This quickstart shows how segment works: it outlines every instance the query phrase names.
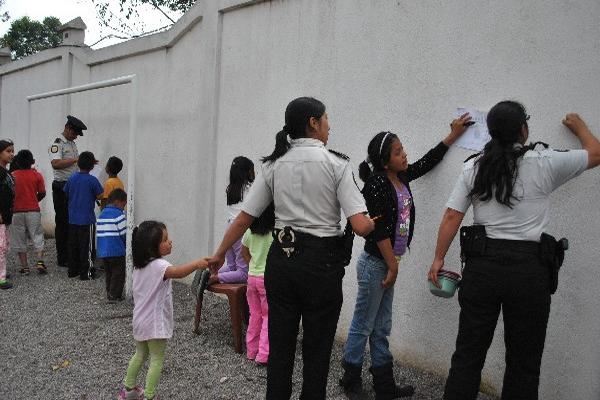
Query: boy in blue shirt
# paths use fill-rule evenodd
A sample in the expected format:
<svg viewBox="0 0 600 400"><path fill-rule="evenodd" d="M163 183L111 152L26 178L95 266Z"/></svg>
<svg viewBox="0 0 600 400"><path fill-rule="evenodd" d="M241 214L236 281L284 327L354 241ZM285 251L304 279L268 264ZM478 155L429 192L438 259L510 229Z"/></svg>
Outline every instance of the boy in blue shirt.
<svg viewBox="0 0 600 400"><path fill-rule="evenodd" d="M93 266L93 247L95 239L95 224L96 220L94 210L96 202L103 192L103 188L97 178L89 174L96 162L94 154L88 151L80 154L77 163L79 170L69 178L63 189L68 199L68 220L69 224L68 241L68 277L78 277L82 280L87 280L95 278L95 272Z"/></svg>
<svg viewBox="0 0 600 400"><path fill-rule="evenodd" d="M122 295L125 282L125 261L126 249L125 245L127 228L126 217L124 211L127 201L127 195L124 190L117 188L112 191L108 196L105 206L98 217L97 224L97 254L98 258L102 258L105 274L107 298L110 304L123 299Z"/></svg>

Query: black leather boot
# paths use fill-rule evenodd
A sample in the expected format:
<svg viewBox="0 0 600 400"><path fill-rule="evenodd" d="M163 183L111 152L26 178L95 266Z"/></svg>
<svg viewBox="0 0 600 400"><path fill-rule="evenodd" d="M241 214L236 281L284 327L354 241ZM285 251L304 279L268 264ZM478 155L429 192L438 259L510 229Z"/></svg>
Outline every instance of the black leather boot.
<svg viewBox="0 0 600 400"><path fill-rule="evenodd" d="M374 367L370 368L370 371L373 376L373 384L376 396L375 400L393 400L407 397L411 397L414 393L414 389L412 385L404 386L398 386L395 382L393 372L393 362L379 367Z"/></svg>
<svg viewBox="0 0 600 400"><path fill-rule="evenodd" d="M362 366L358 365L351 364L342 359L342 366L344 370L344 374L338 383L343 387L345 394L354 393L360 393L362 390L362 379L361 374L362 370Z"/></svg>

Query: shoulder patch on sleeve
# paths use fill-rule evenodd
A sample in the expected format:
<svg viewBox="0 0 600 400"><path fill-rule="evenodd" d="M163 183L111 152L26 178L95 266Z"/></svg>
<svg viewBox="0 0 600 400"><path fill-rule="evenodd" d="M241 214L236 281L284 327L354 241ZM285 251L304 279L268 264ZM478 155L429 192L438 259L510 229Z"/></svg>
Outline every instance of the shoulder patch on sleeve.
<svg viewBox="0 0 600 400"><path fill-rule="evenodd" d="M334 150L328 149L329 152L335 155L340 158L344 159L345 160L349 160L350 158L346 155L342 153L338 152Z"/></svg>
<svg viewBox="0 0 600 400"><path fill-rule="evenodd" d="M61 139L60 138L56 138L54 142L55 143L61 143Z"/></svg>
<svg viewBox="0 0 600 400"><path fill-rule="evenodd" d="M55 144L51 146L50 151L50 152L54 154L54 153L58 153L59 149L59 147Z"/></svg>

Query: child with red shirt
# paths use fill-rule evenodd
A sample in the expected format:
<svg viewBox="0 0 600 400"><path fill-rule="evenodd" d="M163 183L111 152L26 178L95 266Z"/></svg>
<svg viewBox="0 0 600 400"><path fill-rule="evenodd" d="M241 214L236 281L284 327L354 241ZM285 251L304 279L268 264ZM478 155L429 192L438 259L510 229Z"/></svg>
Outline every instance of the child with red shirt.
<svg viewBox="0 0 600 400"><path fill-rule="evenodd" d="M30 273L27 257L27 250L28 240L32 241L34 250L37 260L35 267L40 274L45 274L47 270L43 258L44 241L39 202L45 197L46 193L43 176L37 171L31 167L35 162L32 153L28 150L20 150L11 163L12 175L15 182L15 198L13 208L13 221L11 227L12 248L17 252L21 266L20 273L26 275Z"/></svg>

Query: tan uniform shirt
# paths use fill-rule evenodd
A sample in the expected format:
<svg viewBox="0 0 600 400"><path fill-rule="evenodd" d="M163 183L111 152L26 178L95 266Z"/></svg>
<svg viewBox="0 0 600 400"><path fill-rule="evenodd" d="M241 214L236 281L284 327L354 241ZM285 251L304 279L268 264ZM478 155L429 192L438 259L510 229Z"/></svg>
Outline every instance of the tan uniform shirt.
<svg viewBox="0 0 600 400"><path fill-rule="evenodd" d="M259 216L270 203L274 200L276 221L275 227L279 229L289 226L298 231L321 237L340 236L342 233L340 208L346 217L367 211L363 197L355 182L349 161L329 152L320 140L308 138L291 140L291 147L289 151L274 162L262 164L261 169L241 207L243 211L255 217Z"/></svg>
<svg viewBox="0 0 600 400"><path fill-rule="evenodd" d="M477 169L476 158L467 161L464 165L463 170L447 203L447 207L463 213L473 204L474 224L485 225L487 237L494 239L522 240L539 242L541 234L546 228L550 221L549 208L550 203L549 196L556 189L568 181L580 175L587 168L588 154L586 150L557 151L549 149L543 150L531 150L518 160L518 176L514 185L513 194L517 199L513 201L513 208L498 203L494 198L487 201L473 200L469 195L473 187Z"/></svg>
<svg viewBox="0 0 600 400"><path fill-rule="evenodd" d="M49 148L48 152L51 161L54 160L77 158L79 155L77 147L74 141L66 140L62 135L56 138ZM77 164L75 164L63 169L53 169L54 180L59 181L67 181L72 174L77 171Z"/></svg>

